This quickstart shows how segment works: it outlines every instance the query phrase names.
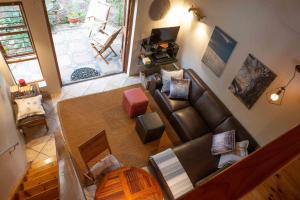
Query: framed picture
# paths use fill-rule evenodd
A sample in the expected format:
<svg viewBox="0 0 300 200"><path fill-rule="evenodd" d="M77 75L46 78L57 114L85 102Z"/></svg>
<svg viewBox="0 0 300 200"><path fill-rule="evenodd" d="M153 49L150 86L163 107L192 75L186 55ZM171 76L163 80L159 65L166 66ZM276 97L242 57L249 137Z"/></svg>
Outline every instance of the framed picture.
<svg viewBox="0 0 300 200"><path fill-rule="evenodd" d="M218 27L216 26L211 37L207 48L202 58L202 62L215 73L215 75L219 77L221 76L230 57L237 43L237 42Z"/></svg>
<svg viewBox="0 0 300 200"><path fill-rule="evenodd" d="M242 67L234 79L229 87L229 89L235 96L241 100L248 109L250 109L264 92L266 89L276 77L277 75L274 73L265 65L256 58L253 55L249 54Z"/></svg>

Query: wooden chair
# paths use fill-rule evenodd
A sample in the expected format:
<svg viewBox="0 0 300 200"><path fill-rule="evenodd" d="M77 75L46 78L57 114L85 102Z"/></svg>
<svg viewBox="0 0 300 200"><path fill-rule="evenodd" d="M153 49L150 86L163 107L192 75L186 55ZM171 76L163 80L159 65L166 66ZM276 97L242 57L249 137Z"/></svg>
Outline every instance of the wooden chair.
<svg viewBox="0 0 300 200"><path fill-rule="evenodd" d="M112 152L107 139L105 129L98 134L82 144L78 147L81 156L87 169L88 169L88 173L85 173L84 176L90 180L95 182L95 178L90 171L90 162L100 155L106 151L108 151L109 154L113 153Z"/></svg>
<svg viewBox="0 0 300 200"><path fill-rule="evenodd" d="M110 35L105 39L107 40L102 41L96 37L92 38L91 42L90 42L92 46L97 52L96 58L98 56L99 56L107 63L105 64L109 64L107 60L106 59L110 54L112 51L117 57L117 54L113 49L111 46L112 44L115 40L120 32L121 32L122 28L121 26L120 28L115 31ZM102 54L108 49L112 50L111 51L108 55L104 56Z"/></svg>
<svg viewBox="0 0 300 200"><path fill-rule="evenodd" d="M108 22L108 18L110 13L111 7L111 5L105 2L99 0L97 1L93 1L95 2L90 5L87 15L87 19L90 21L93 21L89 35L90 38L92 36L94 32L96 33L100 32L104 32L107 24Z"/></svg>

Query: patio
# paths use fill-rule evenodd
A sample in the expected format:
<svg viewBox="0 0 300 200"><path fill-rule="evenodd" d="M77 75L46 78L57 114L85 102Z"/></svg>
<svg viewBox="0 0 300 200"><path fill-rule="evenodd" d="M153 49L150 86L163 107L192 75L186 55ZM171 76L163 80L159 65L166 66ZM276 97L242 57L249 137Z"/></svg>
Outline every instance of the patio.
<svg viewBox="0 0 300 200"><path fill-rule="evenodd" d="M116 56L109 48L101 55L106 57L107 63L99 56L97 56L97 51L91 46L91 39L95 36L98 40L97 43L103 45L107 48L110 42L105 45L108 40L108 37L122 26L123 22L123 15L124 6L122 0L46 0L46 4L50 25L51 25L53 40L57 57L60 73L63 85L69 84L95 78L123 72L123 69L121 57L123 36L122 35L122 30L115 39L114 37L111 47L117 54ZM108 35L101 33L99 29L100 28ZM93 30L92 35L90 35L92 28ZM102 25L106 22L106 26Z"/></svg>
<svg viewBox="0 0 300 200"><path fill-rule="evenodd" d="M121 58L122 34L119 34L115 41L113 42L112 47L119 56L115 56L109 49L103 55L108 55L107 60L110 64L106 64L105 61L98 56L95 58L97 53L92 47L90 43L89 32L90 34L90 26L86 23L76 25L64 24L56 25L56 26L52 34L58 62L60 72L62 81L64 85L76 82L79 82L87 79L72 80L71 77L74 71L81 68L90 68L95 70L99 73L92 77L92 78L105 76L109 75L123 72L123 66L122 68ZM118 28L114 25L107 25L105 31L109 34Z"/></svg>

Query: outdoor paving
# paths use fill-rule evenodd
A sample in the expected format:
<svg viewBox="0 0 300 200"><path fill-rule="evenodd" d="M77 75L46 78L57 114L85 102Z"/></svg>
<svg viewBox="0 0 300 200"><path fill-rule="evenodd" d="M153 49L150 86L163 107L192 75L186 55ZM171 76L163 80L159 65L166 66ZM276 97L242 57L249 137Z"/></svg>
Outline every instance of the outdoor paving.
<svg viewBox="0 0 300 200"><path fill-rule="evenodd" d="M88 67L92 68L96 70L100 73L100 77L118 73L122 72L123 68L121 62L121 54L122 36L120 33L117 38L112 45L112 47L119 56L115 56L112 52L107 58L108 64L105 63L99 56L96 58L97 53L90 44L90 37L89 39L90 28L87 24L71 25L68 24L64 25L57 25L53 31L53 39L57 57L58 63L63 84L68 84L73 82L71 79L71 74L77 69L84 67ZM108 25L105 30L109 34L118 28L113 26ZM105 55L109 54L111 50L107 50L104 54Z"/></svg>

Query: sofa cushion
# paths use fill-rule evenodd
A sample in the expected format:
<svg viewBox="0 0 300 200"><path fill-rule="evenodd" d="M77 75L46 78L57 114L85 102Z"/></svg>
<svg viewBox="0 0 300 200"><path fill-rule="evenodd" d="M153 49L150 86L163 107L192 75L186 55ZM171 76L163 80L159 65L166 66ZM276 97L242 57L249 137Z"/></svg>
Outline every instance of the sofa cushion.
<svg viewBox="0 0 300 200"><path fill-rule="evenodd" d="M182 79L183 77L183 73L184 71L182 69L178 70L171 71L167 71L163 69L161 71L163 85L161 91L164 92L169 92L170 90L170 84L172 76L173 78Z"/></svg>
<svg viewBox="0 0 300 200"><path fill-rule="evenodd" d="M170 89L169 98L174 99L182 99L189 100L189 98L190 82L191 82L190 79L179 79L171 78Z"/></svg>
<svg viewBox="0 0 300 200"><path fill-rule="evenodd" d="M226 153L231 152L235 149L235 130L230 130L232 131L228 131L221 133L215 134L213 135L211 151L213 155L217 155Z"/></svg>
<svg viewBox="0 0 300 200"><path fill-rule="evenodd" d="M160 90L156 90L154 96L155 101L156 101L161 109L165 114L167 117L168 119L172 113L173 112L186 107L190 106L190 102L188 100L176 99L170 99L166 93L162 93Z"/></svg>
<svg viewBox="0 0 300 200"><path fill-rule="evenodd" d="M217 166L218 166L219 157L211 155L212 134L208 133L196 139L183 144L179 146L174 148L173 150L189 177L195 186L196 182L218 170Z"/></svg>
<svg viewBox="0 0 300 200"><path fill-rule="evenodd" d="M230 113L217 98L211 92L207 91L197 100L197 101L195 105L196 110L199 112L202 117L207 123L208 126L212 129L216 128L216 127L228 117L231 115Z"/></svg>
<svg viewBox="0 0 300 200"><path fill-rule="evenodd" d="M191 106L190 106L183 109L173 112L170 118L170 122L183 142L189 141L199 137L209 132L210 132L209 128L207 127L205 122L204 121L195 109Z"/></svg>
<svg viewBox="0 0 300 200"><path fill-rule="evenodd" d="M253 138L233 116L231 116L221 123L218 127L213 130L214 134L223 132L231 130L235 130L235 136L236 142L239 142L245 140L249 140L248 152L250 153L254 151L257 147L258 149L258 145L257 143Z"/></svg>
<svg viewBox="0 0 300 200"><path fill-rule="evenodd" d="M186 79L190 79L191 81L190 85L189 98L191 103L194 104L195 104L198 99L205 91L207 87L200 79L196 74L195 72L189 69L190 70L185 70L184 77Z"/></svg>

